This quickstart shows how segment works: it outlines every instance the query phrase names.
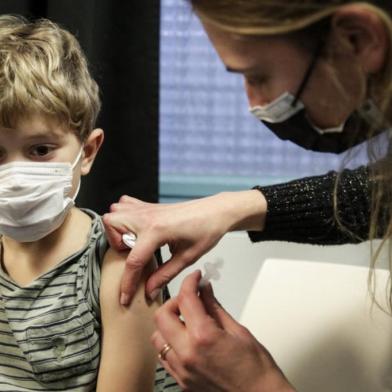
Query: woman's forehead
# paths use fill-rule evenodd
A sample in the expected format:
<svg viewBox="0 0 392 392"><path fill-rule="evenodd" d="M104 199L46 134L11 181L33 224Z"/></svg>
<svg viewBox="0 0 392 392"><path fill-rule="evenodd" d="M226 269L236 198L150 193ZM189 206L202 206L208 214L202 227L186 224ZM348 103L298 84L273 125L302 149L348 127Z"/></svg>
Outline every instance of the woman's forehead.
<svg viewBox="0 0 392 392"><path fill-rule="evenodd" d="M242 36L221 30L212 25L204 24L207 33L219 56L228 70L235 72L245 73L257 68L273 66L278 63L295 61L299 57L303 56L303 52L290 40L286 38L277 36L262 36L258 37L250 36Z"/></svg>

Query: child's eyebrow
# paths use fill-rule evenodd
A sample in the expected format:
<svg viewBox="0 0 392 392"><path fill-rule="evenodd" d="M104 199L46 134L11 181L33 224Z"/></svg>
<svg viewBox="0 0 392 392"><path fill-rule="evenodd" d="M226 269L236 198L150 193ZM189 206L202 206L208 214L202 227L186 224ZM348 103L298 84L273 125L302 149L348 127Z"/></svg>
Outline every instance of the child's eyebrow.
<svg viewBox="0 0 392 392"><path fill-rule="evenodd" d="M50 138L60 139L65 135L62 135L62 133L50 130L41 130L43 131L38 131L33 134L27 136L26 139L29 140L39 139Z"/></svg>

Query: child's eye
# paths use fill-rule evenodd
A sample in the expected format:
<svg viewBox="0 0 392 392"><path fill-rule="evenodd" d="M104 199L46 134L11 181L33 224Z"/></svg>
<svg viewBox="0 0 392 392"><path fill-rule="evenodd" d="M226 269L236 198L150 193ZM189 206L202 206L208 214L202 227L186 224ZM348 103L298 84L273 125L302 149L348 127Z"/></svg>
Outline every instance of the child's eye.
<svg viewBox="0 0 392 392"><path fill-rule="evenodd" d="M35 145L37 146L32 146L30 149L30 154L35 157L45 157L54 150L54 147L49 145Z"/></svg>

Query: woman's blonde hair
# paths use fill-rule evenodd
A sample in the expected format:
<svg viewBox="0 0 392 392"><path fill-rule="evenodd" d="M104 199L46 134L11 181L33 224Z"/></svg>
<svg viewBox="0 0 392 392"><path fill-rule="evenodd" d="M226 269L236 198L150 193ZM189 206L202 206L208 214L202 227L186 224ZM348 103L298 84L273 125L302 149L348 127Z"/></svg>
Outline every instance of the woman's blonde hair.
<svg viewBox="0 0 392 392"><path fill-rule="evenodd" d="M369 98L373 98L379 106L384 118L383 127L390 127L392 122L392 23L391 14L392 10L390 1L376 1L312 0L289 0L285 1L277 0L189 0L195 12L203 22L209 23L224 31L244 36L284 35L298 41L301 46L312 48L319 43L320 34L324 34L326 30L314 28L332 16L339 7L349 4L357 4L367 8L376 14L384 24L389 38L389 46L387 50L385 64L379 73L371 76L369 87ZM375 283L374 266L385 244L389 243L389 264L392 271L392 250L391 246L392 228L392 157L388 156L380 160L372 154L373 149L369 148L369 155L370 161L378 160L375 164L370 164L370 183L372 187L371 216L369 216L369 239L382 238L381 244L372 250L371 270L369 276L369 287L375 301L374 293ZM345 232L350 232L339 219L337 191L338 187L339 177L338 175L335 186L335 217L337 222ZM392 310L392 287L389 283L389 305ZM369 139L380 130L379 127L368 134Z"/></svg>
<svg viewBox="0 0 392 392"><path fill-rule="evenodd" d="M90 75L86 59L76 39L73 35L56 24L46 19L30 22L21 16L7 15L0 15L0 122L7 127L15 127L18 118L36 114L48 116L59 121L75 131L78 137L82 140L87 137L94 127L100 107L99 90L97 85Z"/></svg>
<svg viewBox="0 0 392 392"><path fill-rule="evenodd" d="M281 35L297 37L301 46L315 47L319 41L317 34L324 34L323 28L318 32L314 27L321 24L324 20L333 15L342 5L351 4L358 4L371 10L380 17L386 27L390 41L392 45L392 20L390 14L392 10L390 2L378 0L373 1L327 0L288 0L284 1L280 0L188 0L201 20L215 25L219 29L239 35L252 36ZM383 70L378 74L373 76L372 85L372 93L379 95L377 100L388 121L392 121L392 51L389 47ZM313 34L300 34L311 30Z"/></svg>

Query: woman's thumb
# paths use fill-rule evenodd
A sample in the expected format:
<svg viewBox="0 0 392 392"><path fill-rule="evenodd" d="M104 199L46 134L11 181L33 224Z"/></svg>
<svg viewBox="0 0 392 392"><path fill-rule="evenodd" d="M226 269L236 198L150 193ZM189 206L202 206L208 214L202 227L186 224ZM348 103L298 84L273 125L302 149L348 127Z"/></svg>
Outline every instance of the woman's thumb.
<svg viewBox="0 0 392 392"><path fill-rule="evenodd" d="M230 330L238 326L238 324L233 318L222 306L215 297L211 283L209 283L200 289L200 297L204 305L207 312L218 324L222 328L226 330Z"/></svg>

